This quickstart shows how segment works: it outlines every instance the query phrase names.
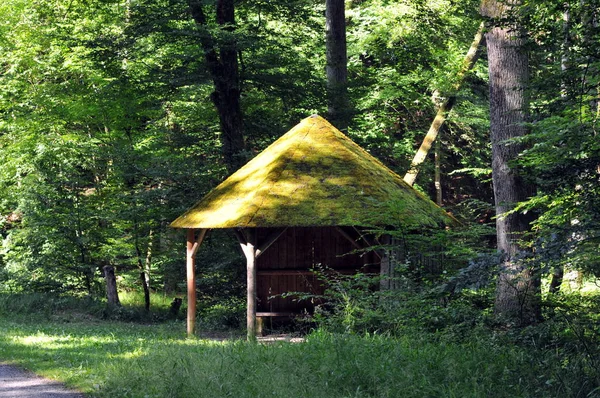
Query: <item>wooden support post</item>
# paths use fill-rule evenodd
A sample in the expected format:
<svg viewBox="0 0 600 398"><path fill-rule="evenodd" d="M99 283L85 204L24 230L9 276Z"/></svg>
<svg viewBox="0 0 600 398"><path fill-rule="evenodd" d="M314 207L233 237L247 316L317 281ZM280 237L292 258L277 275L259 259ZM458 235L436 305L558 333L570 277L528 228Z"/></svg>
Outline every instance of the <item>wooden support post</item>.
<svg viewBox="0 0 600 398"><path fill-rule="evenodd" d="M195 264L195 258L197 251L201 244L208 230L206 229L202 229L197 239L195 235L195 229L191 228L187 230L187 248L186 252L187 256L186 264L187 272L187 298L188 302L187 317L187 333L188 337L194 336L195 331L196 305L196 287Z"/></svg>
<svg viewBox="0 0 600 398"><path fill-rule="evenodd" d="M250 229L248 232L248 241L246 246L247 266L247 336L249 341L256 341L256 300L257 302L256 293L257 282L256 261L256 236L255 231Z"/></svg>
<svg viewBox="0 0 600 398"><path fill-rule="evenodd" d="M247 261L247 339L252 342L256 341L257 328L256 321L256 284L257 280L256 261L256 231L253 229L247 229L244 233L240 231L235 231Z"/></svg>
<svg viewBox="0 0 600 398"><path fill-rule="evenodd" d="M441 157L440 140L439 138L435 141L434 152L434 182L436 193L436 204L441 207L443 203L442 202L442 197L441 174Z"/></svg>
<svg viewBox="0 0 600 398"><path fill-rule="evenodd" d="M196 292L195 269L195 255L194 251L195 235L195 229L187 229L187 259L186 263L187 271L187 299L188 303L187 312L187 333L188 337L193 336L195 331L196 303Z"/></svg>
<svg viewBox="0 0 600 398"><path fill-rule="evenodd" d="M256 333L259 335L264 336L265 327L264 322L265 324L265 318L261 316L262 317L257 317L256 322Z"/></svg>
<svg viewBox="0 0 600 398"><path fill-rule="evenodd" d="M382 238L382 243L387 246L383 248L383 252L381 255L381 263L380 274L381 278L380 283L380 290L389 290L391 287L390 279L392 275L393 267L391 260L391 251L389 247L390 240L388 235L384 235Z"/></svg>

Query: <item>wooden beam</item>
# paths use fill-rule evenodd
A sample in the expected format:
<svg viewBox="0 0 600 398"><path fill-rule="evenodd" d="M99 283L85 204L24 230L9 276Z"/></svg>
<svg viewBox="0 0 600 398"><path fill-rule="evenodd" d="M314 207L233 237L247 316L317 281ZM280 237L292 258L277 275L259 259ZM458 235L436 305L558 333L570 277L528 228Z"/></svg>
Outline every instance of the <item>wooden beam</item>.
<svg viewBox="0 0 600 398"><path fill-rule="evenodd" d="M345 238L350 242L351 242L356 249L365 251L369 248L373 246L366 238L356 227L352 227L358 235L360 241L361 240L365 243L362 246L358 241L351 237L352 236L341 227L337 226L336 225L335 229ZM377 256L381 259L381 255L377 251L373 250Z"/></svg>
<svg viewBox="0 0 600 398"><path fill-rule="evenodd" d="M365 249L345 231L340 227L339 226L333 227L356 248L359 250Z"/></svg>
<svg viewBox="0 0 600 398"><path fill-rule="evenodd" d="M186 262L187 274L187 299L188 303L187 312L187 333L188 337L193 336L195 331L196 301L196 290L194 244L196 243L195 234L195 229L191 228L187 230L187 258Z"/></svg>
<svg viewBox="0 0 600 398"><path fill-rule="evenodd" d="M206 229L201 229L197 239L196 236L196 230L192 228L187 230L187 240L186 251L187 257L186 261L187 275L187 298L188 302L187 313L187 333L188 337L194 336L195 331L196 303L196 287L195 264L195 259L198 248L200 247L205 237L208 230Z"/></svg>
<svg viewBox="0 0 600 398"><path fill-rule="evenodd" d="M281 228L276 230L268 236L262 244L257 248L256 253L256 258L257 258L265 252L271 245L277 241L282 234L286 231L288 227L284 227L286 228Z"/></svg>
<svg viewBox="0 0 600 398"><path fill-rule="evenodd" d="M244 245L246 245L247 241L246 237L242 231L243 230L237 229L233 229L233 231L240 244L243 248ZM245 252L244 253L245 255Z"/></svg>
<svg viewBox="0 0 600 398"><path fill-rule="evenodd" d="M287 312L257 312L257 317L288 317L297 316L301 315L301 313Z"/></svg>
<svg viewBox="0 0 600 398"><path fill-rule="evenodd" d="M365 242L366 246L371 248L377 245L381 245L380 244L376 237L373 237L375 243L371 242L367 237L367 236L360 231L356 226L351 227L354 229L361 239ZM372 250L375 254L381 260L382 258L381 254L376 250Z"/></svg>
<svg viewBox="0 0 600 398"><path fill-rule="evenodd" d="M264 276L310 276L315 274L316 272L304 269L303 270L285 269L274 269L266 270L262 269L257 271L257 275ZM325 270L325 273L330 272L341 274L354 274L361 269L359 268L333 268Z"/></svg>
<svg viewBox="0 0 600 398"><path fill-rule="evenodd" d="M195 258L198 248L200 247L207 233L208 229L201 229L198 237L192 248L192 256Z"/></svg>

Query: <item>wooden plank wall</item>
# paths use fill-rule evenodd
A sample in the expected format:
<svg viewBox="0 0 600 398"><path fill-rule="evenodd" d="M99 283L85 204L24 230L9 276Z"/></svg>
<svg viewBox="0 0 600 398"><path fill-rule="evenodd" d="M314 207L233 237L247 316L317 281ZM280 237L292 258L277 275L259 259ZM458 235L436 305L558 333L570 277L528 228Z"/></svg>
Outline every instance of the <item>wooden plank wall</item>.
<svg viewBox="0 0 600 398"><path fill-rule="evenodd" d="M324 287L320 280L308 271L320 265L345 273L353 273L360 269L364 272L379 273L378 257L373 252L348 254L356 249L351 243L334 228L300 227L293 228L289 227L273 245L258 258L257 265L257 312L292 312L299 313L305 310L310 312L314 309L315 301L299 301L291 297L283 298L280 294L291 292L303 292L319 295L324 293ZM264 240L274 230L270 229L258 229L258 241Z"/></svg>

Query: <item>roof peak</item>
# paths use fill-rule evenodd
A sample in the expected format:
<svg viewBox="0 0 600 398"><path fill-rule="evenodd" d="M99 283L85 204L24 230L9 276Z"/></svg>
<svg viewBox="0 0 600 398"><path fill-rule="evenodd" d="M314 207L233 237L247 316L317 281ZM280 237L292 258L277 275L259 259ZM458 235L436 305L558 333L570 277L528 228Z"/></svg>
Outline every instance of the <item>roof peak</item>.
<svg viewBox="0 0 600 398"><path fill-rule="evenodd" d="M215 188L194 206L171 224L174 228L226 228L296 226L393 225L395 219L404 221L414 226L447 223L450 218L442 209L407 184L396 174L342 133L321 116L314 114L303 120Z"/></svg>

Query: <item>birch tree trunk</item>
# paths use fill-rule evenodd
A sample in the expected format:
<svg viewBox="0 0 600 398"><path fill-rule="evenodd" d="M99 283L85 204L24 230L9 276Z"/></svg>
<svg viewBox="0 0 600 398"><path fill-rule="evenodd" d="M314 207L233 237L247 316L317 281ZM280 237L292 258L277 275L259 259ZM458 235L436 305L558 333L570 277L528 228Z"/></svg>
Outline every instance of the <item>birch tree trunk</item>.
<svg viewBox="0 0 600 398"><path fill-rule="evenodd" d="M153 244L154 234L151 228L148 235L148 241L144 266L145 281L148 288L150 290L152 289L151 284L151 272L152 260Z"/></svg>
<svg viewBox="0 0 600 398"><path fill-rule="evenodd" d="M495 314L502 320L514 325L525 325L534 323L540 318L540 307L537 299L539 291L539 272L526 262L528 252L521 242L529 231L532 218L529 214L517 213L509 213L517 203L526 200L534 191L524 181L512 164L523 149L522 145L506 141L523 136L528 132L524 125L527 105L525 91L528 80L528 55L524 46L525 42L522 31L516 26L491 26L486 36L489 68L490 104L490 120L492 151L492 173L496 212L497 243L498 249L503 255L498 278L495 303ZM494 19L506 16L512 7L516 7L520 4L514 0L509 2L491 1L483 1L481 10L483 15Z"/></svg>
<svg viewBox="0 0 600 398"><path fill-rule="evenodd" d="M439 139L435 141L434 156L434 182L436 194L436 204L441 207L443 204L443 197L441 181L441 158L440 141Z"/></svg>
<svg viewBox="0 0 600 398"><path fill-rule="evenodd" d="M434 143L446 119L446 115L450 112L455 102L455 93L452 93L448 98L439 105L434 119L422 143L412 161L411 166L403 178L405 182L412 186L416 179L421 165L426 158L433 143ZM472 69L479 57L480 53L479 49L484 37L484 24L482 23L479 27L472 43L463 61L463 66L457 77L457 82L453 88L456 92L460 89L466 73Z"/></svg>

